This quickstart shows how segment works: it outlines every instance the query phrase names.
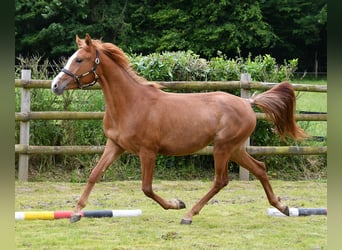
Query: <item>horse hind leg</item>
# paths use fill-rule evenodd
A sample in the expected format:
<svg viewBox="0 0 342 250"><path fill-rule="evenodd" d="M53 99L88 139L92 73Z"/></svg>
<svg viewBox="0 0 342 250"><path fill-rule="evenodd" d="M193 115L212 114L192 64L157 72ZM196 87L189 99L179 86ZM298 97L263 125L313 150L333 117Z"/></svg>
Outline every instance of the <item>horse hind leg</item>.
<svg viewBox="0 0 342 250"><path fill-rule="evenodd" d="M236 154L232 157L232 160L242 166L248 170L258 178L261 183L263 187L267 197L270 204L286 215L289 216L289 210L288 206L282 205L280 201L280 197L277 197L274 193L267 174L265 164L262 162L258 161L251 156L246 152L246 150L241 148L241 150Z"/></svg>
<svg viewBox="0 0 342 250"><path fill-rule="evenodd" d="M228 185L229 180L228 179L228 170L227 165L229 158L230 154L229 151L221 150L223 151L215 149L214 151L215 171L215 178L213 184L211 188L206 195L201 198L191 209L191 210L187 212L181 221L181 224L191 224L193 216L199 214L200 211L207 202L218 193L221 189L227 185Z"/></svg>

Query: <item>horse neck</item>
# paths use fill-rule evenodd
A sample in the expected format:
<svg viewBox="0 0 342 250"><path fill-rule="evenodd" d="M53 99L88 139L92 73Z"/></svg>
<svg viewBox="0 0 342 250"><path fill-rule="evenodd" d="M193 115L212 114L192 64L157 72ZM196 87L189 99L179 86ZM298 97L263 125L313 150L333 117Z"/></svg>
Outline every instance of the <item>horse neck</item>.
<svg viewBox="0 0 342 250"><path fill-rule="evenodd" d="M144 93L144 86L138 83L131 77L127 71L113 62L110 64L106 64L110 66L101 68L101 74L99 74L100 81L99 82L102 88L106 104L106 112L109 112L120 120L120 115L124 115L126 113L136 105L143 98L141 98Z"/></svg>

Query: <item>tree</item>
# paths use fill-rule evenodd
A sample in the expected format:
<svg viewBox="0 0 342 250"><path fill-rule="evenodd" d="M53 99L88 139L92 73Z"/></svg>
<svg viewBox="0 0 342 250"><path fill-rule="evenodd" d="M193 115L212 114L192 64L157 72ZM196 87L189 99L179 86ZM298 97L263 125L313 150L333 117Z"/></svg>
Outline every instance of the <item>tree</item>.
<svg viewBox="0 0 342 250"><path fill-rule="evenodd" d="M237 48L244 48L252 50L256 48L264 48L273 46L274 42L275 36L270 25L263 20L261 10L258 2L252 1L212 1L208 0L186 1L162 1L146 0L143 4L131 6L131 19L132 27L131 34L136 34L130 40L134 47L145 53L149 53L153 51L174 50L185 50L190 49L204 56L209 57L215 55L218 50L222 51L226 53L236 54Z"/></svg>
<svg viewBox="0 0 342 250"><path fill-rule="evenodd" d="M272 1L263 1L262 8L264 20L272 25L275 35L279 38L272 51L277 58L286 58L299 57L303 69L306 68L313 71L314 60L315 54L320 53L321 61L326 63L326 37L327 15L327 4L326 0L316 0L312 1L302 0L287 0L286 2L281 0L274 0Z"/></svg>
<svg viewBox="0 0 342 250"><path fill-rule="evenodd" d="M109 1L101 0L97 1L83 0L73 0L69 1L63 0L55 0L49 1L41 0L37 1L19 0L16 3L16 16L15 20L16 34L16 51L26 55L34 53L45 55L51 58L57 58L63 55L69 55L75 48L74 38L76 34L82 36L86 33L90 33L94 37L101 38L114 42L117 40L118 35L124 34L124 30L130 26L124 20L124 15L127 5L127 0Z"/></svg>
<svg viewBox="0 0 342 250"><path fill-rule="evenodd" d="M284 59L299 58L299 67L305 68L312 71L316 56L325 71L326 63L326 42L327 8L326 0L275 0L271 1L261 0L254 1L250 0L241 1L235 0L195 0L191 1L181 0L100 0L96 1L86 0L39 0L35 1L23 0L17 0L15 4L16 8L15 24L16 56L38 54L51 59L57 59L62 56L68 56L76 49L74 39L76 34L83 36L86 32L95 38L101 38L105 41L115 43L129 53L138 53L147 54L157 51L191 50L205 58L216 57L218 50L229 57L234 57L240 52L242 56L264 54L272 54L281 64Z"/></svg>

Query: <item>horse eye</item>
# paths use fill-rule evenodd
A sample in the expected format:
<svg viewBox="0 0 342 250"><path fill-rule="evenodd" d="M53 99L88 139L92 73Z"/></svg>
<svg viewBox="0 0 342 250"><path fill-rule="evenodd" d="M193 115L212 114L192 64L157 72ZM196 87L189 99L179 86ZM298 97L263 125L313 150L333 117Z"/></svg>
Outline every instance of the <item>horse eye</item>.
<svg viewBox="0 0 342 250"><path fill-rule="evenodd" d="M83 60L84 59L78 58L77 57L75 61L78 63L81 63Z"/></svg>

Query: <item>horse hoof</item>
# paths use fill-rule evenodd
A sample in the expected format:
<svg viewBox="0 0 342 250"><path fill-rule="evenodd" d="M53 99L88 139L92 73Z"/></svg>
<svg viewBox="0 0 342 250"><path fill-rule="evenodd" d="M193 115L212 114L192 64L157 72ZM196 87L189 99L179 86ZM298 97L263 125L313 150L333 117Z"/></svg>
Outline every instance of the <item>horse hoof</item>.
<svg viewBox="0 0 342 250"><path fill-rule="evenodd" d="M178 204L179 209L183 209L187 207L186 206L184 202L180 200L178 200L179 206Z"/></svg>
<svg viewBox="0 0 342 250"><path fill-rule="evenodd" d="M76 215L72 215L70 218L70 223L74 223L79 221L81 219L81 215L79 214L74 214Z"/></svg>
<svg viewBox="0 0 342 250"><path fill-rule="evenodd" d="M186 219L182 219L180 223L181 224L186 225L190 225L192 222L192 220Z"/></svg>
<svg viewBox="0 0 342 250"><path fill-rule="evenodd" d="M283 212L286 216L289 216L290 215L289 208L290 207L286 206Z"/></svg>

